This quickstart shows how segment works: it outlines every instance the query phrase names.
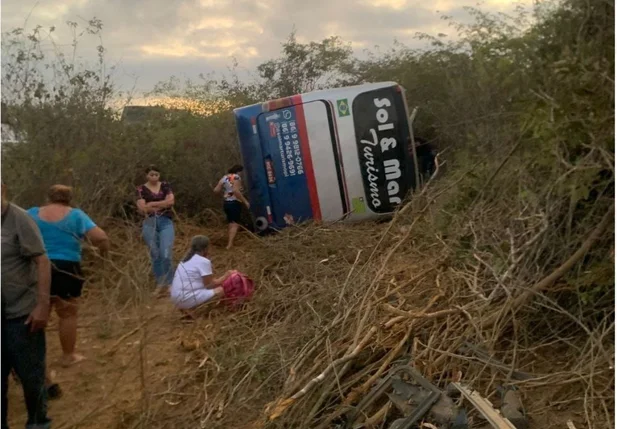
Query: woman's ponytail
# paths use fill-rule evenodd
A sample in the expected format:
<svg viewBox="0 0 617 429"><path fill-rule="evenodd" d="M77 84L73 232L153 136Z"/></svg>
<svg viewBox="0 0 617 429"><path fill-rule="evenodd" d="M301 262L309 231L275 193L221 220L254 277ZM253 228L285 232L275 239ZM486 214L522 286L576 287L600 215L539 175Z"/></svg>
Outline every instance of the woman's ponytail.
<svg viewBox="0 0 617 429"><path fill-rule="evenodd" d="M186 253L183 259L182 260L183 263L188 262L195 254L196 253L192 250L194 249L189 249Z"/></svg>
<svg viewBox="0 0 617 429"><path fill-rule="evenodd" d="M184 263L188 262L195 254L200 253L207 249L209 246L209 237L202 235L197 235L192 238L190 247L182 260L183 264Z"/></svg>

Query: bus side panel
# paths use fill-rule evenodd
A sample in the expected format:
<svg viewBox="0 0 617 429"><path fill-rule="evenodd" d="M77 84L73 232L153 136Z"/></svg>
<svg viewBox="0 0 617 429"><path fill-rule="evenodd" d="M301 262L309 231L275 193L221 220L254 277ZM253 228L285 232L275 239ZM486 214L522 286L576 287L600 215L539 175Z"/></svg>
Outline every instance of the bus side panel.
<svg viewBox="0 0 617 429"><path fill-rule="evenodd" d="M379 216L367 206L360 167L360 163L356 146L356 141L353 114L344 115L336 110L334 117L338 134L342 165L344 165L344 179L346 183L347 193L349 201L349 215L347 219L351 221L357 221L373 219ZM342 95L340 98L330 100L336 107L343 99L350 107L357 93L351 93Z"/></svg>
<svg viewBox="0 0 617 429"><path fill-rule="evenodd" d="M331 113L329 105L322 101L315 101L303 104L308 138L312 160L322 220L327 221L333 221L341 219L345 215L343 205L345 201L344 184L339 182L337 171L336 159L338 155L338 149L336 145L336 137L333 143L328 117ZM336 158L333 152L336 148Z"/></svg>
<svg viewBox="0 0 617 429"><path fill-rule="evenodd" d="M245 171L249 200L251 203L251 213L254 217L256 228L260 231L264 231L270 222L268 213L270 204L268 192L268 182L264 165L262 150L257 132L256 119L262 111L260 104L235 110L234 112L239 139L241 154Z"/></svg>
<svg viewBox="0 0 617 429"><path fill-rule="evenodd" d="M314 209L310 183L307 173L309 161L304 150L305 144L300 122L304 123L303 112L296 106L291 106L284 109L261 114L257 119L259 135L261 142L263 162L270 171L266 173L269 196L272 227L282 228L289 224L308 220L314 218Z"/></svg>
<svg viewBox="0 0 617 429"><path fill-rule="evenodd" d="M397 89L397 84L358 92L352 92L340 96L351 109L351 114L346 115L337 112L336 121L344 166L351 213L348 219L353 221L374 219L395 209L396 204L390 202L402 199L409 188L410 178L413 174L413 168L406 148L409 129L403 92ZM388 139L383 151L381 144L384 137ZM330 100L338 104L342 99ZM375 105L375 99L380 106ZM381 124L380 119L386 121Z"/></svg>

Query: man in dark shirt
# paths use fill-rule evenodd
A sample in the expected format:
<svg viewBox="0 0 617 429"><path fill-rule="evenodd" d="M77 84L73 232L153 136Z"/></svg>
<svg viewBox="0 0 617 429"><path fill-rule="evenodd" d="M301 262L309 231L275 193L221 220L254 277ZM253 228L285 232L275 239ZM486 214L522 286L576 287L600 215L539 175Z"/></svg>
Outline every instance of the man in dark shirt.
<svg viewBox="0 0 617 429"><path fill-rule="evenodd" d="M37 226L24 210L8 201L6 197L6 187L2 182L1 219L1 283L2 331L1 335L2 351L2 429L7 429L8 383L10 373L13 369L22 383L28 416L26 429L49 429L50 421L47 416L47 392L45 386L46 353L45 330L49 315L51 264L46 255L43 241Z"/></svg>
<svg viewBox="0 0 617 429"><path fill-rule="evenodd" d="M430 178L433 173L435 169L435 150L432 143L422 138L416 138L416 153L418 157L419 161L420 174L425 182Z"/></svg>
<svg viewBox="0 0 617 429"><path fill-rule="evenodd" d="M434 172L435 168L435 149L432 143L420 137L415 137L415 150L417 159L417 163L419 171L418 174L421 179L421 183L426 183ZM413 148L411 144L411 138L409 137L407 141L409 154L413 157Z"/></svg>

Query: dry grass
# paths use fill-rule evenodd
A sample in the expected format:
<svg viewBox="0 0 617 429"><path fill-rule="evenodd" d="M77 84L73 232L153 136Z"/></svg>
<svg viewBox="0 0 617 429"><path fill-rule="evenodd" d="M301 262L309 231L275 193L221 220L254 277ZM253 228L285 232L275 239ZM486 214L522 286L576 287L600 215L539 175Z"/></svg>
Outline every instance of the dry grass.
<svg viewBox="0 0 617 429"><path fill-rule="evenodd" d="M260 238L244 233L235 252L224 252L225 231L222 226L203 228L182 222L177 224L176 257L180 257L193 234L206 233L212 237L214 267L220 272L235 267L255 278L258 288L252 302L236 313L212 305L194 322L186 325L169 303L150 297L149 263L136 227L110 223L107 227L115 241L110 262L89 257L90 280L81 320L90 362L60 375L67 396L51 406L58 427L155 428L180 427L225 428L328 428L337 426L394 362L408 362L442 388L455 372L462 371L464 381L498 404L496 386L505 382L520 386L534 427L565 427L565 421L572 418L578 427L613 427L613 309L590 321L565 310L555 299L556 281L608 230L610 222L603 219L571 255L547 273L539 273L521 285L519 267L526 261L515 253L506 275L494 275L494 267L480 255L473 267L447 239L432 236L423 215L430 217L434 198L421 198L404 208L391 223L374 224L313 226L289 229L276 236ZM464 347L469 342L504 364L496 364ZM528 380L517 380L515 369L533 374ZM57 351L57 340L51 337L51 356ZM525 243L535 234L527 230ZM365 417L379 413L380 405ZM390 418L382 412L379 421Z"/></svg>

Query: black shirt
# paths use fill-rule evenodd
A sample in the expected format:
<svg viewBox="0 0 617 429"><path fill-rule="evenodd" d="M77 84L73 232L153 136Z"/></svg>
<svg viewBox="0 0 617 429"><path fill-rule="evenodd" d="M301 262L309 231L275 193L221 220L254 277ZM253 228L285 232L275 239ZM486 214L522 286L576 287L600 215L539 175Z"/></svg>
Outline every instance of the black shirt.
<svg viewBox="0 0 617 429"><path fill-rule="evenodd" d="M161 182L160 188L159 192L155 193L150 190L147 186L141 185L137 187L137 199L143 199L146 203L164 201L168 195L173 193L171 186L168 182ZM155 213L148 213L148 216L165 216L169 218L173 218L173 212L170 207L168 208L162 209Z"/></svg>

